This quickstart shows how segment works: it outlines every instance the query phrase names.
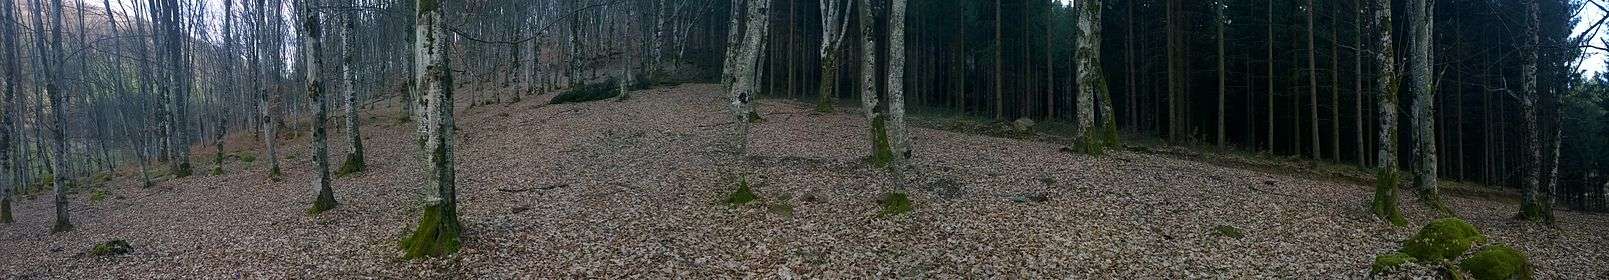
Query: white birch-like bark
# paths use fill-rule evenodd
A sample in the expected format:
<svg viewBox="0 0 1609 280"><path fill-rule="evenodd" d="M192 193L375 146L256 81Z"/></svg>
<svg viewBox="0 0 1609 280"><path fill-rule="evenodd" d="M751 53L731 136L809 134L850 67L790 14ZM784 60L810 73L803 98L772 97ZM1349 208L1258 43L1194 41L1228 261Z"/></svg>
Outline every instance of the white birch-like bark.
<svg viewBox="0 0 1609 280"><path fill-rule="evenodd" d="M416 231L402 242L407 258L448 255L455 251L460 243L459 234L461 229L456 210L455 167L453 159L453 146L454 133L452 76L448 61L449 35L445 30L443 14L439 1L418 0L414 50L415 54L414 77L421 94L416 97L417 108L421 113L424 133L420 138L423 149L426 171L424 208Z"/></svg>
<svg viewBox="0 0 1609 280"><path fill-rule="evenodd" d="M736 128L734 143L737 154L741 156L746 154L748 137L752 111L751 104L756 86L757 72L756 66L767 36L765 25L768 20L768 11L769 1L754 1L749 4L747 11L748 21L743 25L746 29L740 50L735 53L736 57L728 57L729 66L733 67L734 80L729 89L730 109L733 114ZM737 35L728 33L730 37ZM738 31L734 28L732 32Z"/></svg>
<svg viewBox="0 0 1609 280"><path fill-rule="evenodd" d="M357 57L356 26L358 18L356 11L346 11L342 33L343 42L342 51L343 56L341 68L344 83L343 90L344 91L342 105L344 109L344 122L349 153L343 162L341 167L343 171L361 171L366 164L364 148L360 131L361 127L358 104L356 98L357 94L358 76L354 73L353 66Z"/></svg>

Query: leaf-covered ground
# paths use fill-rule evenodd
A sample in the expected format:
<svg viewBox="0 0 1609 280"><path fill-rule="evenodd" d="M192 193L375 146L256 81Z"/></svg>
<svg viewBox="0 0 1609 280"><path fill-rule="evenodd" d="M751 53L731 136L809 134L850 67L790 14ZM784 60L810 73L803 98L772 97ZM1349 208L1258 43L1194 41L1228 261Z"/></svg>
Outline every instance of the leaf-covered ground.
<svg viewBox="0 0 1609 280"><path fill-rule="evenodd" d="M812 104L766 100L758 106L767 121L756 125L746 159L729 154L731 121L716 85L687 85L636 92L630 100L544 106L545 97L528 97L521 103L460 107L457 155L464 245L459 255L430 261L402 261L396 243L416 220L422 176L413 140L414 124L397 122L396 108L375 108L365 118L369 171L334 181L338 208L313 217L304 214L314 195L306 138L288 139L281 152L285 181L268 182L265 157L249 163L230 159L222 176L209 176L210 148L198 149L198 176L168 180L146 190L124 177L105 184L108 198L92 202L88 189L72 196L72 216L78 231L49 235L50 196L18 199L16 224L0 225L0 278L546 278L550 277L731 278L1170 278L1365 278L1374 255L1394 250L1417 226L1393 228L1367 215L1368 186L1224 167L1154 155L1115 151L1098 158L1059 151L1061 145L914 128L915 161L903 179L866 165L866 122L852 113L812 114ZM1550 228L1509 219L1518 207L1509 202L1453 197L1450 205L1492 238L1529 253L1542 279L1609 279L1609 215L1559 211L1560 225ZM897 188L909 193L915 209L907 214L884 216L877 200ZM122 256L96 257L85 255L96 243L126 239L134 251ZM760 199L737 207L723 203L745 176ZM1414 225L1435 217L1409 197L1402 204ZM332 142L332 158L340 159L346 145ZM232 149L256 149L253 142Z"/></svg>

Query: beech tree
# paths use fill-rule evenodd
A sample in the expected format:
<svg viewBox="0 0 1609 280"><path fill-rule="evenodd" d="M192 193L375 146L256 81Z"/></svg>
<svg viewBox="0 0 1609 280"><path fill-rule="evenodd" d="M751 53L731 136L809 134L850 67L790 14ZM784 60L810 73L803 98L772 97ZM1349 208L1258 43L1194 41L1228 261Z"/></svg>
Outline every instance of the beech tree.
<svg viewBox="0 0 1609 280"><path fill-rule="evenodd" d="M462 227L458 219L455 180L455 164L453 160L454 119L452 74L448 61L449 38L444 25L444 16L440 1L430 0L416 0L415 42L414 46L415 56L414 79L420 91L415 103L421 117L418 121L425 130L421 135L426 169L425 184L427 188L420 220L416 229L401 244L406 258L435 257L443 256L456 252L460 244L460 234Z"/></svg>
<svg viewBox="0 0 1609 280"><path fill-rule="evenodd" d="M1378 69L1374 91L1377 96L1376 108L1379 133L1375 181L1375 193L1371 206L1371 211L1376 217L1402 227L1407 223L1399 211L1397 191L1400 174L1396 165L1397 151L1397 102L1398 79L1394 62L1395 55L1392 37L1391 0L1373 0L1374 14L1370 21L1375 38L1374 43L1374 63Z"/></svg>
<svg viewBox="0 0 1609 280"><path fill-rule="evenodd" d="M315 108L311 127L313 136L312 151L313 166L315 175L315 199L309 213L316 214L334 208L336 204L331 187L329 164L327 133L328 102L325 96L325 89L320 72L324 65L322 56L323 43L320 13L316 10L317 0L303 0L302 9L304 38L302 45L307 51L303 52L308 63L306 69L307 94Z"/></svg>

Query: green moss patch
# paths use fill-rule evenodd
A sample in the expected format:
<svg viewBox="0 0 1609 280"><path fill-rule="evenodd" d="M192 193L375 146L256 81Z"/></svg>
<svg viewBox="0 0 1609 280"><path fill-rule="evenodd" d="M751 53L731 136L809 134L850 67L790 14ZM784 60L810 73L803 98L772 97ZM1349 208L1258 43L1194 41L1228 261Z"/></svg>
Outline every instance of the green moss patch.
<svg viewBox="0 0 1609 280"><path fill-rule="evenodd" d="M103 201L105 199L109 196L109 192L103 188L97 188L91 192L89 199L90 201L95 202Z"/></svg>
<svg viewBox="0 0 1609 280"><path fill-rule="evenodd" d="M1524 254L1506 245L1492 245L1484 247L1481 251L1459 263L1458 267L1468 272L1474 279L1483 280L1531 279L1530 267Z"/></svg>
<svg viewBox="0 0 1609 280"><path fill-rule="evenodd" d="M1403 241L1402 252L1422 261L1436 261L1456 258L1473 246L1485 242L1486 238L1482 235L1468 222L1455 218L1442 218L1434 221L1426 225L1416 234L1408 240Z"/></svg>
<svg viewBox="0 0 1609 280"><path fill-rule="evenodd" d="M240 152L242 153L237 154L238 159L242 162L249 163L253 163L256 159L256 155L252 153Z"/></svg>
<svg viewBox="0 0 1609 280"><path fill-rule="evenodd" d="M745 178L740 178L738 182L738 189L733 192L734 193L729 194L723 202L730 205L742 205L756 200L758 197L751 189L749 184Z"/></svg>
<svg viewBox="0 0 1609 280"><path fill-rule="evenodd" d="M1226 237L1236 239L1241 239L1245 237L1244 232L1240 229L1236 227L1229 225L1218 225L1214 227L1213 226L1211 235L1221 237Z"/></svg>
<svg viewBox="0 0 1609 280"><path fill-rule="evenodd" d="M89 252L89 255L94 256L110 256L127 254L132 252L133 248L127 241L117 239L95 245Z"/></svg>
<svg viewBox="0 0 1609 280"><path fill-rule="evenodd" d="M1408 263L1416 262L1417 259L1405 253L1399 252L1390 252L1392 253L1383 254L1376 257L1371 267L1371 272L1377 274L1389 271Z"/></svg>
<svg viewBox="0 0 1609 280"><path fill-rule="evenodd" d="M610 79L604 82L582 85L570 90L555 96L550 100L549 104L556 104L577 103L603 100L616 97L619 93L618 88L618 81L614 79Z"/></svg>
<svg viewBox="0 0 1609 280"><path fill-rule="evenodd" d="M335 174L336 177L342 177L364 171L366 168L366 164L362 159L362 158L353 154L349 154Z"/></svg>
<svg viewBox="0 0 1609 280"><path fill-rule="evenodd" d="M888 216L897 215L907 213L914 209L906 193L901 192L892 192L887 194L876 202L882 207L881 215Z"/></svg>

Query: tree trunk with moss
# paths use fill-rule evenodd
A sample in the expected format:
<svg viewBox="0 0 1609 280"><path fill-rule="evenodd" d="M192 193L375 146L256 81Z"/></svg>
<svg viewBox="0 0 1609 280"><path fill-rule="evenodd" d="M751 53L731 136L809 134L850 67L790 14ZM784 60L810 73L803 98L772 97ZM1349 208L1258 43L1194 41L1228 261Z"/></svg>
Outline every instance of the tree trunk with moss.
<svg viewBox="0 0 1609 280"><path fill-rule="evenodd" d="M1076 111L1078 126L1077 137L1088 153L1095 154L1105 144L1115 144L1115 114L1110 107L1111 98L1106 86L1100 60L1101 24L1101 0L1082 0L1077 8L1078 15L1077 27L1081 36L1078 37L1076 54L1077 58L1078 88ZM1101 123L1099 129L1095 125L1097 104L1099 107Z"/></svg>
<svg viewBox="0 0 1609 280"><path fill-rule="evenodd" d="M871 0L861 0L858 18L862 43L861 47L862 51L860 93L863 114L868 122L868 133L871 146L870 160L875 166L885 166L893 161L893 154L890 142L886 117L879 113L878 104L878 96L876 88L878 81L876 56L877 50L872 12Z"/></svg>
<svg viewBox="0 0 1609 280"><path fill-rule="evenodd" d="M6 178L0 181L0 223L9 223L13 221L11 206L12 197L17 187L22 185L20 176L15 176L17 170L22 168L14 164L11 144L16 127L14 108L17 108L15 98L21 78L19 70L19 48L17 42L19 28L16 23L15 10L15 0L0 0L0 45L0 57L3 57L4 76L3 101L0 116L0 178Z"/></svg>
<svg viewBox="0 0 1609 280"><path fill-rule="evenodd" d="M833 101L837 87L839 64L839 50L847 33L849 9L854 6L855 0L842 1L838 0L822 0L820 9L822 16L822 44L820 50L821 70L820 88L817 103L817 111L825 113L833 110Z"/></svg>
<svg viewBox="0 0 1609 280"><path fill-rule="evenodd" d="M1373 0L1376 9L1371 21L1374 27L1375 44L1374 62L1380 70L1376 76L1375 90L1377 103L1376 108L1379 125L1377 153L1378 161L1375 182L1376 187L1374 198L1371 204L1371 212L1378 218L1399 226L1406 226L1406 221L1402 216L1398 204L1397 190L1400 175L1396 165L1397 113L1397 85L1396 70L1393 59L1395 55L1392 39L1391 0Z"/></svg>
<svg viewBox="0 0 1609 280"><path fill-rule="evenodd" d="M419 121L427 124L423 143L427 170L425 184L431 189L427 191L421 218L415 231L400 243L406 258L439 257L454 253L459 248L461 227L457 215L456 203L455 174L452 145L454 134L452 78L448 60L449 35L445 30L440 3L436 0L416 0L417 9L414 77L421 92L416 102L423 118Z"/></svg>
<svg viewBox="0 0 1609 280"><path fill-rule="evenodd" d="M1411 54L1410 73L1413 82L1412 86L1413 100L1411 115L1413 120L1415 169L1414 181L1421 201L1443 213L1450 212L1440 199L1437 183L1437 160L1435 140L1435 118L1433 110L1434 98L1431 63L1433 63L1432 34L1433 12L1428 0L1413 0L1408 3L1411 33L1413 39L1410 43Z"/></svg>
<svg viewBox="0 0 1609 280"><path fill-rule="evenodd" d="M344 122L349 151L337 173L341 175L350 174L363 171L366 166L364 147L362 141L359 110L356 98L357 92L357 76L352 68L352 64L355 63L357 43L355 30L357 18L355 11L347 11L345 17L342 33L344 43L342 47L343 58L342 63L342 75L345 84L343 88L344 96L342 103L345 115Z"/></svg>
<svg viewBox="0 0 1609 280"><path fill-rule="evenodd" d="M739 50L733 54L737 56L727 58L734 71L734 79L728 94L730 109L734 116L735 128L735 141L734 145L738 156L745 155L748 138L750 123L758 119L753 110L751 102L756 88L758 71L756 67L767 36L768 9L769 1L754 1L748 4L747 16L748 20L743 26L747 29Z"/></svg>
<svg viewBox="0 0 1609 280"><path fill-rule="evenodd" d="M43 90L49 105L50 119L54 122L47 127L50 140L50 152L49 163L53 178L52 182L56 219L50 231L55 232L64 232L73 230L74 226L70 223L67 193L68 183L71 179L71 172L67 172L67 161L66 156L68 139L65 132L66 119L65 115L66 105L60 83L63 78L62 63L64 59L63 50L59 40L53 40L49 49L45 71L47 75ZM56 0L52 5L56 11L52 13L52 24L55 35L52 36L60 39L61 21L60 10L62 6L61 0ZM49 64L55 64L53 68Z"/></svg>
<svg viewBox="0 0 1609 280"><path fill-rule="evenodd" d="M1539 58L1540 38L1539 5L1536 0L1531 0L1526 2L1527 10L1527 41L1523 55L1521 95L1519 99L1522 111L1523 125L1525 129L1524 140L1525 172L1523 179L1522 207L1518 217L1530 221L1548 223L1552 222L1551 204L1551 189L1544 188L1540 181L1542 169L1542 145L1538 122L1540 112L1536 108L1538 96L1537 75Z"/></svg>
<svg viewBox="0 0 1609 280"><path fill-rule="evenodd" d="M305 70L307 85L306 91L314 108L314 115L312 120L313 148L312 158L314 163L315 183L315 199L312 206L307 212L315 214L334 208L336 205L331 188L327 137L328 99L325 95L325 88L321 74L324 64L321 54L323 49L322 36L322 31L319 13L313 10L313 6L318 4L316 0L308 0L303 6L304 49L303 53L308 64Z"/></svg>

